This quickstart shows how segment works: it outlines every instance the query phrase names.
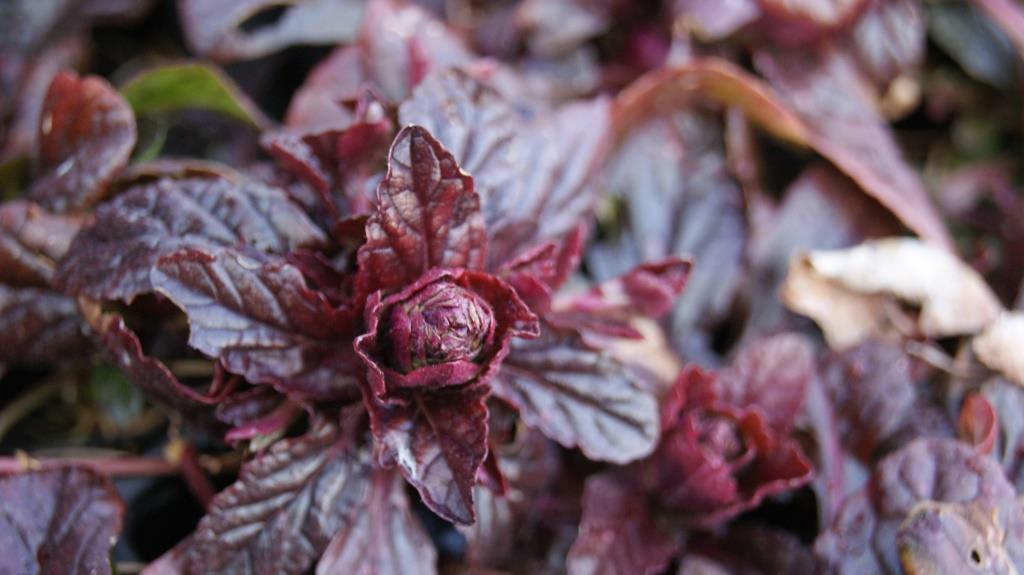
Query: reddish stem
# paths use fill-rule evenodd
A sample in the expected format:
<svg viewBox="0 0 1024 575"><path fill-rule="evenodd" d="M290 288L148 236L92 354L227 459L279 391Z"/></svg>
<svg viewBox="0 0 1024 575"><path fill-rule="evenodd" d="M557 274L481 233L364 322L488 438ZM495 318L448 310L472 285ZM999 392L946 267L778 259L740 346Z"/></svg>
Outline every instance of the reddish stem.
<svg viewBox="0 0 1024 575"><path fill-rule="evenodd" d="M150 457L67 457L47 459L36 459L21 457L0 457L0 474L15 473L39 468L46 469L68 466L86 466L106 474L114 476L156 476L175 475L181 472L180 466L162 458Z"/></svg>

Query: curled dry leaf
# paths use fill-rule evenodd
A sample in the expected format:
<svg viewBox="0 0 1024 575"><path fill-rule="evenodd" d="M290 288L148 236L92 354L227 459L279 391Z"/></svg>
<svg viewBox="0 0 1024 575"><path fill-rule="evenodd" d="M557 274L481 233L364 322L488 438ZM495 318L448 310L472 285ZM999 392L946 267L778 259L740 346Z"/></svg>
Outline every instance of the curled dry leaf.
<svg viewBox="0 0 1024 575"><path fill-rule="evenodd" d="M874 336L884 336L893 332L888 324L901 312L892 302L902 302L921 309L913 330L929 337L943 337L976 333L993 321L1001 311L1001 304L979 275L949 252L912 238L889 238L869 242L844 250L810 252L794 259L780 294L784 302L793 311L809 316L818 323L833 349L845 349Z"/></svg>
<svg viewBox="0 0 1024 575"><path fill-rule="evenodd" d="M1019 385L1024 386L1024 319L1024 312L1009 312L1000 316L975 337L972 344L973 349L979 360L990 368L999 372L1009 380Z"/></svg>
<svg viewBox="0 0 1024 575"><path fill-rule="evenodd" d="M110 552L121 530L124 505L110 481L96 471L68 467L0 476L0 500L4 503L0 516L0 573L28 575L70 573L111 574Z"/></svg>

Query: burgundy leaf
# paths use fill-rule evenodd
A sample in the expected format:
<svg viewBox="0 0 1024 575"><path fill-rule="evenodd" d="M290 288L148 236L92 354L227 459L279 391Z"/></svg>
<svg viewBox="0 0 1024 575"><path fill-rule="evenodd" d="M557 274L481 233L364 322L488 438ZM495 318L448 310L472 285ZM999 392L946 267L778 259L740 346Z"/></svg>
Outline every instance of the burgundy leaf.
<svg viewBox="0 0 1024 575"><path fill-rule="evenodd" d="M467 540L466 562L476 567L497 566L510 555L514 548L516 531L519 526L516 521L515 512L508 497L497 493L481 484L474 487L474 498L476 514L476 520L471 526L460 526L459 530Z"/></svg>
<svg viewBox="0 0 1024 575"><path fill-rule="evenodd" d="M1017 50L1020 56L1024 58L1024 9L1010 0L973 0L973 3L985 11L988 15L1005 33Z"/></svg>
<svg viewBox="0 0 1024 575"><path fill-rule="evenodd" d="M546 241L557 240L571 232L590 211L596 198L594 174L606 151L609 126L609 106L602 100L572 105L528 120L494 89L464 71L450 70L429 75L400 110L400 122L423 125L450 151L461 167L473 175L487 224L491 269L496 268L529 247Z"/></svg>
<svg viewBox="0 0 1024 575"><path fill-rule="evenodd" d="M991 406L995 408L998 430L992 455L1000 463L1011 482L1020 492L1024 486L1024 389L1002 378L988 381L982 386L981 391Z"/></svg>
<svg viewBox="0 0 1024 575"><path fill-rule="evenodd" d="M794 109L811 129L810 140L813 146L923 239L945 246L951 245L949 235L917 174L907 165L890 131L874 107L871 89L848 57L837 49L814 51L760 52L755 55L755 65L791 103Z"/></svg>
<svg viewBox="0 0 1024 575"><path fill-rule="evenodd" d="M392 290L411 283L432 267L457 267L482 268L486 260L486 237L479 199L473 189L473 179L461 170L450 153L422 127L410 126L400 131L393 144L388 159L388 172L377 193L377 206L366 225L367 242L359 249L359 283L367 293L377 290Z"/></svg>
<svg viewBox="0 0 1024 575"><path fill-rule="evenodd" d="M50 284L56 263L65 253L82 223L81 218L74 216L54 215L29 202L17 200L0 205L0 281L15 286L45 287Z"/></svg>
<svg viewBox="0 0 1024 575"><path fill-rule="evenodd" d="M354 119L353 111L338 103L356 100L366 80L358 48L354 46L343 46L336 49L310 72L305 81L293 95L285 117L285 127L298 132L321 131L332 129L342 129L351 124Z"/></svg>
<svg viewBox="0 0 1024 575"><path fill-rule="evenodd" d="M435 19L421 7L399 0L370 0L366 8L357 42L361 63L366 74L390 101L398 103L407 99L412 90L430 71L469 62L472 56L464 41L442 22Z"/></svg>
<svg viewBox="0 0 1024 575"><path fill-rule="evenodd" d="M516 340L492 384L495 394L513 405L527 424L539 428L548 437L569 448L579 447L584 454L592 459L622 464L646 456L654 449L659 433L658 405L654 393L642 372L625 364L586 342L578 331L545 324L540 338L532 341Z"/></svg>
<svg viewBox="0 0 1024 575"><path fill-rule="evenodd" d="M932 533L936 510L956 508L961 515L972 509L983 511L1002 536L996 542L1000 548L983 547L972 549L986 558L999 555L1008 556L1018 570L1024 562L1024 510L1017 501L1015 492L996 462L962 443L943 439L918 439L879 462L867 487L847 500L834 524L816 541L816 550L833 572L843 573L868 572L899 574L902 554L903 565L924 563L931 554L941 552L940 545L956 544L957 525L953 525L944 533ZM957 550L961 557L967 560L973 550L969 547Z"/></svg>
<svg viewBox="0 0 1024 575"><path fill-rule="evenodd" d="M367 495L370 467L365 457L351 451L339 439L337 427L328 423L319 423L303 437L276 442L265 453L244 465L236 482L215 497L207 514L201 521L181 552L189 573L229 573L243 575L300 575L308 571L327 547L334 534L358 519L354 517Z"/></svg>
<svg viewBox="0 0 1024 575"><path fill-rule="evenodd" d="M667 260L641 265L621 276L601 283L585 293L560 303L554 316L561 318L572 317L574 325L594 326L600 331L600 322L618 322L627 327L630 320L638 316L643 316L656 319L669 312L686 285L692 264L688 259L672 258Z"/></svg>
<svg viewBox="0 0 1024 575"><path fill-rule="evenodd" d="M110 553L121 530L124 505L110 481L91 469L65 467L0 476L0 498L4 503L0 518L0 572L25 575L69 573L111 574L113 570L110 561Z"/></svg>
<svg viewBox="0 0 1024 575"><path fill-rule="evenodd" d="M567 569L569 575L652 575L661 571L679 550L677 542L658 525L647 499L622 483L622 478L607 474L594 476L587 480L583 500L583 509L578 536L569 551Z"/></svg>
<svg viewBox="0 0 1024 575"><path fill-rule="evenodd" d="M178 6L186 38L195 52L218 60L251 59L279 50L294 44L335 44L352 39L357 31L362 5L354 0L313 0L309 1L285 0L183 0ZM284 12L276 20L253 30L245 27L246 21L258 19L262 13L271 11L283 6Z"/></svg>
<svg viewBox="0 0 1024 575"><path fill-rule="evenodd" d="M97 302L90 301L80 301L79 308L90 327L91 335L108 360L119 368L131 382L144 392L147 397L186 416L194 416L201 412L209 411L211 405L217 402L220 398L206 394L183 384L161 361L145 354L138 336L126 326L123 317L114 313L104 313Z"/></svg>
<svg viewBox="0 0 1024 575"><path fill-rule="evenodd" d="M695 32L701 39L712 40L724 39L757 19L760 15L760 7L757 0L733 0L727 3L716 0L676 0L672 3L673 13L676 17L687 18L696 28Z"/></svg>
<svg viewBox="0 0 1024 575"><path fill-rule="evenodd" d="M397 464L402 474L419 492L425 504L438 515L454 523L469 524L475 520L472 492L477 473L487 453L487 409L485 401L486 388L478 386L464 389L420 393L404 401L382 401L368 393L366 398L378 451L378 461L385 466Z"/></svg>
<svg viewBox="0 0 1024 575"><path fill-rule="evenodd" d="M36 288L12 288L0 283L0 362L39 364L68 357L85 348L87 343L84 332L84 327L74 300L51 290Z"/></svg>
<svg viewBox="0 0 1024 575"><path fill-rule="evenodd" d="M111 180L126 165L136 140L135 121L130 107L107 82L97 77L80 78L72 72L61 72L54 79L46 96L39 126L38 176L29 197L47 208L60 212L89 208L102 199Z"/></svg>
<svg viewBox="0 0 1024 575"><path fill-rule="evenodd" d="M314 399L338 399L353 397L358 360L344 342L344 335L351 333L353 319L350 310L334 308L323 295L310 290L298 269L280 260L263 261L228 249L213 252L188 249L162 257L152 272L153 287L187 313L190 325L190 345L210 357L219 358L226 368L254 383L271 383L283 391Z"/></svg>
<svg viewBox="0 0 1024 575"><path fill-rule="evenodd" d="M350 514L351 518L334 536L317 566L317 575L327 575L343 573L347 575L431 575L436 573L436 552L430 539L410 510L403 482L398 474L384 470L375 470L371 475L367 493Z"/></svg>
<svg viewBox="0 0 1024 575"><path fill-rule="evenodd" d="M774 336L743 347L718 378L716 390L719 400L738 408L759 410L765 418L768 425L781 434L787 434L792 428L794 421L802 406L810 381L814 376L813 348L809 339L799 334L789 333Z"/></svg>
<svg viewBox="0 0 1024 575"><path fill-rule="evenodd" d="M151 291L150 272L161 257L184 248L212 249L223 246L245 246L266 253L282 254L300 247L324 247L326 236L283 191L254 182L215 177L178 179L164 178L132 188L98 209L95 220L78 235L58 270L58 281L66 290L98 299L121 299L130 301L137 295Z"/></svg>

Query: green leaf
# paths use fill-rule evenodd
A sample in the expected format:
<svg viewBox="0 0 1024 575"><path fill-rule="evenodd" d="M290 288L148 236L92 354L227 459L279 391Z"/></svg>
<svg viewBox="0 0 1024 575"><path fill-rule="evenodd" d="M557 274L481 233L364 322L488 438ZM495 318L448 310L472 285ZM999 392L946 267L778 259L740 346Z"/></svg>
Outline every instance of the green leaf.
<svg viewBox="0 0 1024 575"><path fill-rule="evenodd" d="M267 127L270 122L256 106L241 91L228 76L218 69L207 65L195 63L186 63L163 66L143 72L121 87L121 93L131 106L137 116L166 113L186 109L201 109L221 114L241 121L260 129Z"/></svg>

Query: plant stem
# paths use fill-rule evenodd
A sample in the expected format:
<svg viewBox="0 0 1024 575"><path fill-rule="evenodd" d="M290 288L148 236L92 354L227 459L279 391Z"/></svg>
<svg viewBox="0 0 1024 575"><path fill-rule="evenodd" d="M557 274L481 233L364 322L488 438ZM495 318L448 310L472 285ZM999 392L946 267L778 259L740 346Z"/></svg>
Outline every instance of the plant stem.
<svg viewBox="0 0 1024 575"><path fill-rule="evenodd" d="M150 457L67 457L36 460L23 455L13 457L0 457L0 474L20 472L35 469L44 469L67 466L86 466L106 474L116 476L156 476L177 475L180 470L179 466L162 458Z"/></svg>
<svg viewBox="0 0 1024 575"><path fill-rule="evenodd" d="M5 435L20 421L32 412L45 404L54 397L58 395L62 388L67 384L68 380L62 377L58 377L43 382L34 386L10 403L0 411L0 441L2 441Z"/></svg>

